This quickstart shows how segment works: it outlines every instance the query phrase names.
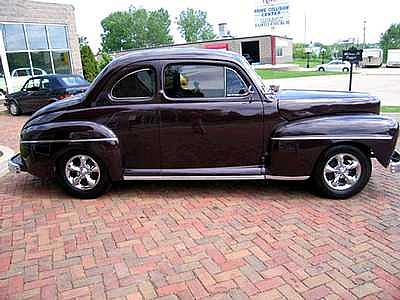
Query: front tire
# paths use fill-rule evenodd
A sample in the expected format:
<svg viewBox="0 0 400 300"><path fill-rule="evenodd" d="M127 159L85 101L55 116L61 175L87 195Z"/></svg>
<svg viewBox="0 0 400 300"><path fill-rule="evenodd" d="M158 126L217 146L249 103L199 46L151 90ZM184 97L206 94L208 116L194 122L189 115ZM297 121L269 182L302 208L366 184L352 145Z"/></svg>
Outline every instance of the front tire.
<svg viewBox="0 0 400 300"><path fill-rule="evenodd" d="M344 67L342 71L344 72L342 73L348 73L349 71L350 70L346 67L345 68Z"/></svg>
<svg viewBox="0 0 400 300"><path fill-rule="evenodd" d="M325 69L322 67L321 67L317 70L320 72L325 72Z"/></svg>
<svg viewBox="0 0 400 300"><path fill-rule="evenodd" d="M370 158L359 149L353 146L341 145L331 148L322 155L316 165L313 176L313 180L318 191L322 196L333 199L344 199L352 197L362 191L369 181L371 175L372 167Z"/></svg>
<svg viewBox="0 0 400 300"><path fill-rule="evenodd" d="M102 161L93 155L82 151L74 151L76 152L71 152L65 155L59 160L57 168L57 179L66 192L72 196L83 199L93 199L98 197L107 192L111 185L109 175Z"/></svg>
<svg viewBox="0 0 400 300"><path fill-rule="evenodd" d="M9 112L12 116L16 116L20 115L21 112L19 108L15 102L16 101L11 101L9 105Z"/></svg>

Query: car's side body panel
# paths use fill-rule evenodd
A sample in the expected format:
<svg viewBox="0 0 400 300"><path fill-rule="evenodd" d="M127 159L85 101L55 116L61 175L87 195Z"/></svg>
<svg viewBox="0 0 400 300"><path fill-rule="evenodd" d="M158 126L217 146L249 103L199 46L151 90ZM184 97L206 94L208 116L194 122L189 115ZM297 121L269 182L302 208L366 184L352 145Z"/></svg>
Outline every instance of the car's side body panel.
<svg viewBox="0 0 400 300"><path fill-rule="evenodd" d="M398 123L394 120L377 115L369 114L347 114L343 115L331 115L302 119L290 122L277 128L272 138L271 154L267 168L272 175L293 176L310 176L317 160L322 153L335 144L349 144L357 146L369 154L375 156L382 165L387 167L395 147L398 133Z"/></svg>

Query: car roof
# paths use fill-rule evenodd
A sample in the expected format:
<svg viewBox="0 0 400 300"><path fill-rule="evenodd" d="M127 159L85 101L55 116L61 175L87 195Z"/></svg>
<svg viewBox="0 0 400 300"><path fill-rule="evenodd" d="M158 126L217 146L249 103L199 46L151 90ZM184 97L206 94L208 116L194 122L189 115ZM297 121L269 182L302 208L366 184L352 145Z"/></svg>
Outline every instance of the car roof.
<svg viewBox="0 0 400 300"><path fill-rule="evenodd" d="M193 48L188 48L170 47L172 48L167 48L149 49L134 51L118 58L112 61L110 65L117 65L115 64L153 60L180 59L193 59L216 60L242 62L239 54L229 51L213 50L209 49Z"/></svg>

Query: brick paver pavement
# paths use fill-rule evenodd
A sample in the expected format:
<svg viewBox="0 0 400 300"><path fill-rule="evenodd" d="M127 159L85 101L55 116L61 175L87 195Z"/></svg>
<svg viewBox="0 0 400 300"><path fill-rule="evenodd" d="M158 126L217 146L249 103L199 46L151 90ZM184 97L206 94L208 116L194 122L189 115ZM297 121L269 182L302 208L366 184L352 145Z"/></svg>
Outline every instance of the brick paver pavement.
<svg viewBox="0 0 400 300"><path fill-rule="evenodd" d="M27 174L8 175L0 179L0 299L174 299L323 299L400 299L400 179L376 165L371 182L363 193L349 200L341 201L324 200L312 195L307 184L247 182L136 182L117 184L110 193L97 200L77 200L66 196L54 182L39 180ZM0 115L1 141L13 148L17 147L18 131L26 117L12 119L5 115Z"/></svg>

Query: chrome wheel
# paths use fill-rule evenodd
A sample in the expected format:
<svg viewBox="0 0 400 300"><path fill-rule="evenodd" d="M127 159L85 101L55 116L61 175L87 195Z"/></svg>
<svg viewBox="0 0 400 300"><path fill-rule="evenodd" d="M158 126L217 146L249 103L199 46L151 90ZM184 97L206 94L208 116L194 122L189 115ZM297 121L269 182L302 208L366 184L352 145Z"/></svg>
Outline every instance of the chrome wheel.
<svg viewBox="0 0 400 300"><path fill-rule="evenodd" d="M100 173L100 168L97 162L91 157L87 155L77 155L72 157L66 162L65 169L65 175L70 185L76 189L84 191L90 190L96 187L99 182L101 174Z"/></svg>
<svg viewBox="0 0 400 300"><path fill-rule="evenodd" d="M346 153L339 153L330 158L326 164L324 168L324 179L326 183L330 188L334 190L341 191L347 190L355 186L360 179L362 170L360 162L354 155Z"/></svg>

